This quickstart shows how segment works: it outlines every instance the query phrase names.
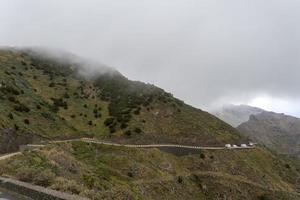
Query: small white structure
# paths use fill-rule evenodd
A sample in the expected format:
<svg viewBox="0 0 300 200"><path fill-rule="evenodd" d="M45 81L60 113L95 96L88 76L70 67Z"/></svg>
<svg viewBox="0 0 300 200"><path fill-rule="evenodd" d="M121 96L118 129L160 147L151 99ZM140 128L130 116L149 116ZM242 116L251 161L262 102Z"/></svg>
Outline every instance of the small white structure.
<svg viewBox="0 0 300 200"><path fill-rule="evenodd" d="M245 144L241 144L241 147L247 147L247 145Z"/></svg>
<svg viewBox="0 0 300 200"><path fill-rule="evenodd" d="M231 144L225 144L226 149L227 148L231 148Z"/></svg>
<svg viewBox="0 0 300 200"><path fill-rule="evenodd" d="M253 146L257 144L258 143L249 142L249 146Z"/></svg>
<svg viewBox="0 0 300 200"><path fill-rule="evenodd" d="M239 146L235 145L232 145L233 148L237 148Z"/></svg>

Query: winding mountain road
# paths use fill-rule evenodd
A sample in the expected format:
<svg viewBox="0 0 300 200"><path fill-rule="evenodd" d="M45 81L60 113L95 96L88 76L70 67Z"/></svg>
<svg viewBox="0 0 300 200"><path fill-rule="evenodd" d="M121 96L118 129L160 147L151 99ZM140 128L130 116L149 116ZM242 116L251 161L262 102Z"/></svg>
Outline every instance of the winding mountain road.
<svg viewBox="0 0 300 200"><path fill-rule="evenodd" d="M198 149L209 150L213 150L232 149L251 149L255 147L250 146L244 147L236 146L238 147L233 147L229 148L224 146L225 147L214 147L196 146L181 145L175 144L151 144L143 145L127 144L123 144L106 142L88 138L81 138L80 141L82 141L92 143L107 145L114 146L119 146L135 148L150 148L169 147L181 148L194 149ZM59 141L54 141L54 143L57 143Z"/></svg>
<svg viewBox="0 0 300 200"><path fill-rule="evenodd" d="M152 148L169 147L176 148L191 149L212 150L225 150L223 149L230 150L246 149L250 149L254 148L254 146L250 146L242 147L240 146L228 148L229 147L215 147L195 146L182 145L174 144L150 144L144 145L128 144L124 144L108 142L98 140L90 138L81 138L77 139L59 140L47 142L50 144L70 142L79 141L83 141L83 142L99 144L112 146L116 146L132 148ZM0 156L0 161L3 160L10 158L14 156L22 154L21 150L20 152L16 152ZM32 149L36 149L44 147L47 144L29 144L25 145L21 145L24 146L31 147Z"/></svg>

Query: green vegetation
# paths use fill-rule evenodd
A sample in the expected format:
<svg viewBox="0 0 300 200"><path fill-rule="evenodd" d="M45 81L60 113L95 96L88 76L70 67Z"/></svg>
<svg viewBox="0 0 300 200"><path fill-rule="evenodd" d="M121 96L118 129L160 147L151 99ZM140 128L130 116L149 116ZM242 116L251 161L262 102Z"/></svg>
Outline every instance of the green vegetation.
<svg viewBox="0 0 300 200"><path fill-rule="evenodd" d="M28 51L16 51L0 50L0 84L0 102L1 106L0 111L5 114L0 115L0 129L6 129L18 127L18 132L23 135L28 133L51 139L56 138L80 137L85 136L111 139L121 141L128 140L132 143L140 143L167 142L195 144L220 145L242 139L234 129L216 118L203 111L190 107L163 90L152 85L129 80L116 71L96 75L89 79L78 74L81 68L80 64L69 61L61 61Z"/></svg>
<svg viewBox="0 0 300 200"><path fill-rule="evenodd" d="M18 145L48 140L69 138L92 137L118 142L143 144L150 143L174 143L209 146L222 146L227 143L237 143L245 140L235 129L206 112L192 107L175 98L170 94L152 85L129 80L117 72L112 71L87 78L79 74L80 64L69 61L59 61L27 51L18 51L0 50L0 152L17 151ZM0 161L0 175L4 175L43 186L96 199L247 199L299 199L299 169L296 164L260 148L247 151L202 151L198 154L180 157L154 149L136 149L89 144L80 142L50 145L39 151L27 152L8 160Z"/></svg>
<svg viewBox="0 0 300 200"><path fill-rule="evenodd" d="M277 159L270 153L262 149L239 151L224 150L220 151L203 151L199 154L178 157L168 153L164 153L157 149L139 149L91 144L80 142L51 145L38 152L28 152L9 160L0 162L0 174L58 190L80 195L95 199L176 199L180 198L191 199L209 199L213 200L219 198L252 200L253 199L299 199L299 194L300 186L296 179L300 174L294 167L287 169L285 166L287 161ZM205 154L205 159L200 155Z"/></svg>

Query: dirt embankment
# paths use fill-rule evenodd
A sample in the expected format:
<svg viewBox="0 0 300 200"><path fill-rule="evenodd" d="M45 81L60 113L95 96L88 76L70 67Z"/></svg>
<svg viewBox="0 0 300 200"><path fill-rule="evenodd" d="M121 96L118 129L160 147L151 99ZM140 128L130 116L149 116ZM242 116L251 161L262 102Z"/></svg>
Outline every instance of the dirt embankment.
<svg viewBox="0 0 300 200"><path fill-rule="evenodd" d="M38 136L30 133L20 133L13 129L4 129L0 130L0 154L8 153L18 151L20 145L24 144L33 143L41 140L42 139Z"/></svg>

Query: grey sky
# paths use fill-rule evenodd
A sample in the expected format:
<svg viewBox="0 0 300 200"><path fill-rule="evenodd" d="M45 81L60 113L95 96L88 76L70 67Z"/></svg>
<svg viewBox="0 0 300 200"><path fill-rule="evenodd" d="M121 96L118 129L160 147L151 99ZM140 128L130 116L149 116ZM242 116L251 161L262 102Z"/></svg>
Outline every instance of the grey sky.
<svg viewBox="0 0 300 200"><path fill-rule="evenodd" d="M32 46L37 45L61 48L86 57L92 58L114 67L127 76L132 79L153 83L171 92L176 96L197 107L209 109L213 106L225 103L246 103L300 116L300 37L300 1L296 0L161 0L63 0L18 0L0 0L0 45Z"/></svg>

